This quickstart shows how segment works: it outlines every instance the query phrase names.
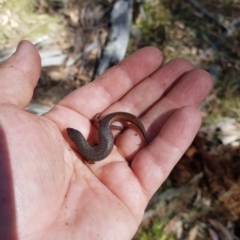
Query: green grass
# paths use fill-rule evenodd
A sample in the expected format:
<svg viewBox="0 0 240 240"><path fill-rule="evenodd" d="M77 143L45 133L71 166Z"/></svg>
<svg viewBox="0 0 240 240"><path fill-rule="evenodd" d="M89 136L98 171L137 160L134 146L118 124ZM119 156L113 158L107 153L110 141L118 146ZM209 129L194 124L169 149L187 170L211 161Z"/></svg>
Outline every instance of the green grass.
<svg viewBox="0 0 240 240"><path fill-rule="evenodd" d="M157 221L152 223L148 226L149 227L143 229L142 231L137 234L133 240L174 240L177 238L175 238L169 234L166 234L164 229L166 225L165 221Z"/></svg>

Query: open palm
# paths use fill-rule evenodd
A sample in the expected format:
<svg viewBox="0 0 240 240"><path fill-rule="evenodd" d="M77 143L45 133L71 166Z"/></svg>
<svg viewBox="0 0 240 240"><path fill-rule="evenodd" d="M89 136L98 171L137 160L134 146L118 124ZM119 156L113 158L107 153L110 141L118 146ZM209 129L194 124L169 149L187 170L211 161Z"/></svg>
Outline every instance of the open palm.
<svg viewBox="0 0 240 240"><path fill-rule="evenodd" d="M43 116L36 116L23 110L30 101L40 73L40 60L37 52L30 42L23 41L14 55L0 66L0 89L1 93L0 108L0 149L1 153L0 192L1 201L0 214L0 227L1 239L102 239L131 239L140 224L145 208L150 198L166 178L193 139L201 123L201 116L196 107L204 99L211 89L211 81L209 75L203 70L197 70L187 61L183 59L176 59L160 67L162 60L161 52L155 48L149 47L140 50L109 70L93 82L71 93L61 101L49 112ZM152 142L147 146L139 131L132 125L122 134L115 132L115 146L111 154L104 160L91 165L84 161L67 135L66 128L71 127L81 131L89 142L96 143L97 139L97 129L93 124L92 119L95 114L100 112L102 117L111 112L123 111L132 113L140 117Z"/></svg>

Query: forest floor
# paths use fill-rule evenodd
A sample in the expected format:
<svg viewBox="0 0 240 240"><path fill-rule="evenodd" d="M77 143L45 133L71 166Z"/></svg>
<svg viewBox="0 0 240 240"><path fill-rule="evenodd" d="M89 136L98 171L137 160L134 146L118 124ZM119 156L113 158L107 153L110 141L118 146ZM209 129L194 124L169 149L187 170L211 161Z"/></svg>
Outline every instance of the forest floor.
<svg viewBox="0 0 240 240"><path fill-rule="evenodd" d="M173 170L169 177L152 199L147 209L141 226L134 239L139 240L163 240L182 239L191 240L210 239L214 240L223 239L233 240L240 239L240 151L239 147L240 129L240 101L239 97L240 87L240 1L212 0L191 0L181 1L151 0L138 5L134 0L133 11L133 19L127 55L145 46L150 45L158 47L163 53L165 63L177 57L183 57L189 60L197 67L201 67L210 73L214 82L214 89L210 95L200 106L203 118L203 126L196 137L193 143ZM34 1L13 1L1 0L0 5L0 25L3 30L0 34L0 59L10 54L14 46L23 38L31 40L42 54L43 67L41 76L33 98L32 102L51 107L70 92L92 81L98 60L106 42L109 30L109 16L113 1L48 1L44 0ZM49 66L49 61L56 63Z"/></svg>

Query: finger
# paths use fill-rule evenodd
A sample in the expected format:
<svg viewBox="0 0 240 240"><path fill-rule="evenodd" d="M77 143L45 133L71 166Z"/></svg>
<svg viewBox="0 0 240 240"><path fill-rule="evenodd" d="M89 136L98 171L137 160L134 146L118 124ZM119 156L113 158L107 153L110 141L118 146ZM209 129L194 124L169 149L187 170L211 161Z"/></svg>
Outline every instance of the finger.
<svg viewBox="0 0 240 240"><path fill-rule="evenodd" d="M169 62L149 76L143 81L133 88L122 98L109 107L108 109L101 114L101 118L111 112L121 111L128 112L132 113L137 116L141 115L144 112L151 106L162 98L170 88L172 88L179 80L181 76L193 69L192 64L188 61L184 59L176 59ZM139 132L136 126L131 126L129 131L120 136L116 143L124 158L131 159L140 149L146 145L146 143L142 136ZM148 119L150 124L151 119L151 115ZM113 131L114 134L120 131ZM145 121L142 122L148 127L145 123Z"/></svg>
<svg viewBox="0 0 240 240"><path fill-rule="evenodd" d="M198 106L206 97L212 89L212 83L211 76L205 71L201 69L195 69L182 76L182 77L177 83L161 101L157 103L145 114L144 118L149 119L151 116L151 126L148 133L152 138L156 135L167 120L174 112L177 109L181 108L185 106Z"/></svg>
<svg viewBox="0 0 240 240"><path fill-rule="evenodd" d="M21 41L18 46L16 51L11 57L1 64L0 69L0 87L1 103L10 103L15 105L23 109L30 101L32 97L34 89L37 84L40 74L40 64L41 62L40 57L34 46L28 41Z"/></svg>
<svg viewBox="0 0 240 240"><path fill-rule="evenodd" d="M184 59L176 59L169 62L160 68L155 72L140 83L134 88L131 89L125 96L115 103L108 108L102 115L105 115L111 112L119 111L123 111L132 113L138 116L140 115L148 109L155 103L161 99L170 89L174 87L174 86L181 77L183 75L193 69L192 64L188 61Z"/></svg>
<svg viewBox="0 0 240 240"><path fill-rule="evenodd" d="M157 49L152 47L146 47L136 52L128 57L117 65L108 70L100 76L93 82L75 91L70 94L59 103L61 105L72 109L77 112L82 114L88 118L92 118L95 114L103 111L113 103L118 100L127 93L130 89L136 85L145 78L154 72L160 65L162 61L162 56L161 52Z"/></svg>
<svg viewBox="0 0 240 240"><path fill-rule="evenodd" d="M149 199L153 194L159 187L167 177L174 166L181 157L193 140L201 124L201 115L199 111L195 108L191 107L186 107L179 110L172 115L152 143L137 154L131 165L132 170L140 182L142 187L146 193Z"/></svg>
<svg viewBox="0 0 240 240"><path fill-rule="evenodd" d="M154 105L149 110L141 119L147 131L149 138L152 139L157 135L162 127L168 119L176 110L185 106L196 106L208 95L212 88L212 81L210 75L206 71L198 69L194 69L194 70L187 72L162 99ZM144 146L147 146L144 140L140 134L136 135L137 130L135 126L131 125L128 130L123 133L117 140L116 144L121 150L122 155L127 159L131 160L140 149Z"/></svg>

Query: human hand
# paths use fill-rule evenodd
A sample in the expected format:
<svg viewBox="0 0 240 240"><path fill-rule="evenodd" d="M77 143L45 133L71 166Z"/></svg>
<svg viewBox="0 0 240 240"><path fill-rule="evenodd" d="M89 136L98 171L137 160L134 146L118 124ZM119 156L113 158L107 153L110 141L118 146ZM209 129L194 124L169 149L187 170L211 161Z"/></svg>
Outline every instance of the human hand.
<svg viewBox="0 0 240 240"><path fill-rule="evenodd" d="M209 74L200 69L196 69L187 61L183 59L176 59L160 67L162 60L161 52L155 48L149 47L139 50L118 64L107 71L93 82L74 91L57 104L51 111L42 116L36 116L23 110L31 99L40 74L40 58L34 47L28 41L23 41L15 54L0 66L0 89L1 93L0 108L0 165L0 197L1 201L0 214L0 239L95 239L131 239L135 233L141 221L145 208L150 198L167 177L174 166L191 143L201 124L201 116L196 107L207 95L211 89L212 84ZM95 141L97 130L92 124L91 120L95 114L101 112L101 117L115 111L124 111L140 116L151 140L151 144L147 145L140 134L136 135L136 129L132 125L121 135L115 135L116 139L115 146L112 152L105 160L92 164L85 163L77 152L74 145L67 135L66 128L70 127L80 130L89 141Z"/></svg>

